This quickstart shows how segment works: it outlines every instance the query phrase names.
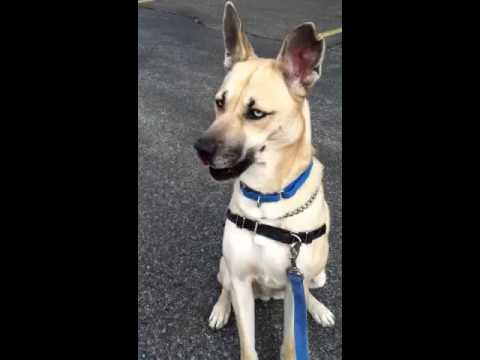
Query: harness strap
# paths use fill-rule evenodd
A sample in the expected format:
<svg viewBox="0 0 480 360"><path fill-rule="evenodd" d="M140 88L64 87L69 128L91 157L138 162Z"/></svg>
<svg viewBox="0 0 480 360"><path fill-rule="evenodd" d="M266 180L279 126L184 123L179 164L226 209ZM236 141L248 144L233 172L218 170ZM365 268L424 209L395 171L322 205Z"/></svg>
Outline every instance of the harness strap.
<svg viewBox="0 0 480 360"><path fill-rule="evenodd" d="M228 208L226 218L237 225L236 226L242 229L246 229L259 235L261 235L286 244L291 244L298 241L297 236L301 239L301 244L309 244L314 240L322 236L326 233L326 224L312 231L306 232L292 232L284 229L260 223L233 213ZM295 237L291 235L296 235Z"/></svg>

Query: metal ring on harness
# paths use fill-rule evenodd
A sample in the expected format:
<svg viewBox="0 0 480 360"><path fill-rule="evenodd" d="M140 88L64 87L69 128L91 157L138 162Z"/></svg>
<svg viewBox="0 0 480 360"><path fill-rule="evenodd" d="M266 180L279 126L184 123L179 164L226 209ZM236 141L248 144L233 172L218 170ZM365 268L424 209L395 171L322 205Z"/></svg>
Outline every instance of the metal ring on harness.
<svg viewBox="0 0 480 360"><path fill-rule="evenodd" d="M302 240L299 235L296 235L298 234L292 232L291 234L290 232L290 235L298 240L298 243L302 244ZM295 244L294 242L293 244Z"/></svg>

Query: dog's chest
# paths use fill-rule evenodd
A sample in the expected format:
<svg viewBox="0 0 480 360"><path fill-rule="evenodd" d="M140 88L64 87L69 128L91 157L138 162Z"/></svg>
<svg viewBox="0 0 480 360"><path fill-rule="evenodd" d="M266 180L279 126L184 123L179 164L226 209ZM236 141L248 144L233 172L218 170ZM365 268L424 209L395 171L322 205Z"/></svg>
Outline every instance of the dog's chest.
<svg viewBox="0 0 480 360"><path fill-rule="evenodd" d="M290 265L288 246L262 236L256 235L244 229L239 229L234 225L227 221L225 228L223 243L223 254L229 265L230 271L235 272L232 275L241 277L246 276L251 276L255 279L257 283L270 288L280 288L284 287L287 281L286 270Z"/></svg>

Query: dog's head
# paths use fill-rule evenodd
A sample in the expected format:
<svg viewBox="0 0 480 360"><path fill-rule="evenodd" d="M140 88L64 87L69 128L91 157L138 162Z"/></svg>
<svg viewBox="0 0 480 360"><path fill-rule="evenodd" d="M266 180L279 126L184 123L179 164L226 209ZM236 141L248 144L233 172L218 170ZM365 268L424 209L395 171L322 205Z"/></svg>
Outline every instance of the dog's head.
<svg viewBox="0 0 480 360"><path fill-rule="evenodd" d="M310 89L320 77L325 50L325 41L319 38L313 23L304 23L287 35L276 59L263 59L257 57L242 27L240 19L232 2L226 2L223 21L224 31L226 77L215 96L215 120L208 129L197 141L194 146L202 162L209 166L211 175L218 181L237 177L251 165L265 149L273 149L297 142L304 130L305 122L301 114L304 100Z"/></svg>

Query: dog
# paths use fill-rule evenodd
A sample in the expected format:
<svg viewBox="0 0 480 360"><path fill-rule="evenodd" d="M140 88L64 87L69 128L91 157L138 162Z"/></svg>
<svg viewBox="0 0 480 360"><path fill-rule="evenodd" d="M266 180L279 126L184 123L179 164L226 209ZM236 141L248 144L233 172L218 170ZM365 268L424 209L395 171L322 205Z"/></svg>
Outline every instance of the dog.
<svg viewBox="0 0 480 360"><path fill-rule="evenodd" d="M280 351L282 359L295 359L292 288L287 278L287 270L291 265L291 246L260 234L257 229L266 225L294 234L324 227L326 232L310 243L300 245L296 264L304 276L305 299L308 311L316 322L324 326L334 326L334 314L311 294L310 289L323 286L326 280L325 269L329 250L328 237L330 226L329 208L325 199L322 182L323 166L315 156L311 141L311 122L307 95L320 76L325 52L325 40L319 36L313 23L303 23L286 36L276 59L258 58L242 27L242 22L232 2L226 2L223 19L226 76L215 97L215 120L193 146L214 179L220 181L233 179L233 192L229 206L230 217L225 222L222 251L217 278L223 288L209 318L209 327L219 330L227 323L233 306L240 342L241 360L259 359L255 348L254 300L284 299L284 334ZM304 181L293 194L285 195L288 184L297 184ZM244 227L246 221L256 225L254 229ZM258 194L257 201L253 198L247 194ZM276 196L276 200L268 201L268 196Z"/></svg>

